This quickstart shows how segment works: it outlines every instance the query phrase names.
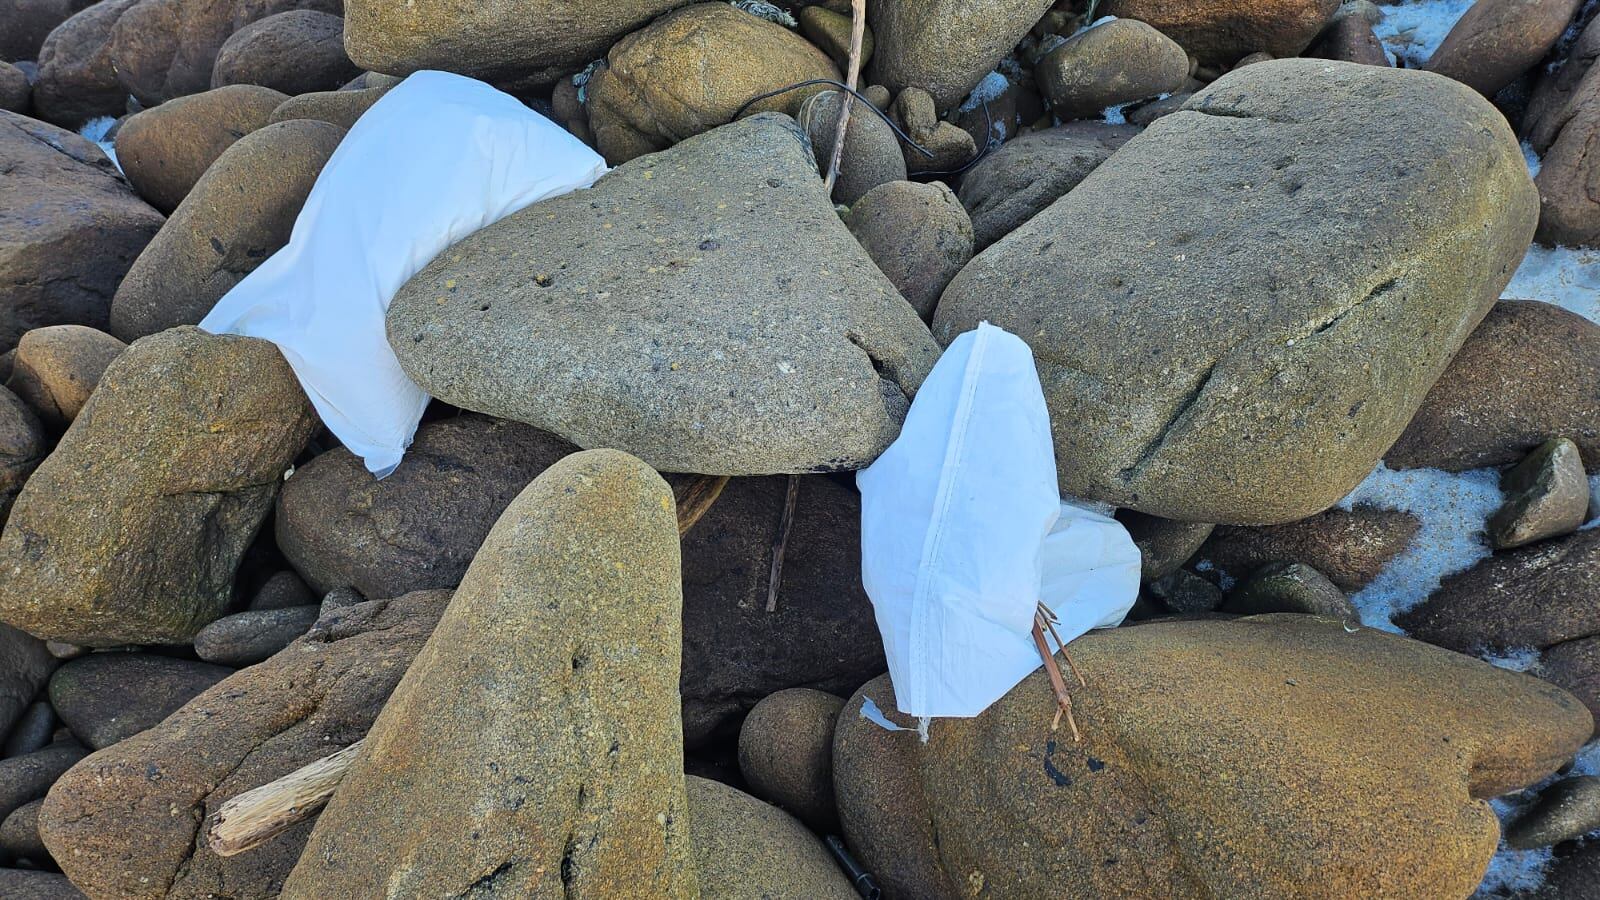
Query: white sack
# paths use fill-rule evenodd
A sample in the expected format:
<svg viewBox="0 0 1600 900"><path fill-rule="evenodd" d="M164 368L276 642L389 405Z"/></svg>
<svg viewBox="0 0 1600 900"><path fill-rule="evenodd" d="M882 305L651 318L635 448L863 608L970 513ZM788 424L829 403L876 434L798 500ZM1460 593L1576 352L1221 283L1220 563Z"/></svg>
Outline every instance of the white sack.
<svg viewBox="0 0 1600 900"><path fill-rule="evenodd" d="M951 344L918 391L898 440L856 478L862 494L863 578L882 634L899 711L920 717L977 715L1042 664L1031 634L1036 606L1041 601L1059 617L1058 633L1067 641L1094 628L1118 625L1137 597L1140 555L1123 526L1108 517L1060 502L1048 413L1031 352L1022 340L985 322Z"/></svg>
<svg viewBox="0 0 1600 900"><path fill-rule="evenodd" d="M429 399L402 371L386 339L385 314L399 287L444 249L488 224L539 200L589 186L606 171L603 159L563 129L506 94L474 79L428 70L411 75L372 106L349 131L321 173L295 223L289 243L227 293L199 325L207 331L259 337L277 343L327 427L380 478L397 466Z"/></svg>

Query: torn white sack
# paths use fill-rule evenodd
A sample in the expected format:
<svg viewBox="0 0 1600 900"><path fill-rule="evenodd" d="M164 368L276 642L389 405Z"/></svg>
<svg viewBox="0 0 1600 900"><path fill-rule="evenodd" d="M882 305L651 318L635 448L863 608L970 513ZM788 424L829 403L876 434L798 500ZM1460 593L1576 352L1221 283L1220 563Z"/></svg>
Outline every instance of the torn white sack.
<svg viewBox="0 0 1600 900"><path fill-rule="evenodd" d="M1031 635L1036 605L1042 602L1056 614L1063 641L1120 622L1137 597L1141 556L1124 528L1113 519L1060 501L1048 412L1031 352L1023 340L984 322L953 341L917 393L899 438L869 467L856 475L862 495L863 581L876 613L900 712L921 717L978 715L1043 663Z"/></svg>
<svg viewBox="0 0 1600 900"><path fill-rule="evenodd" d="M444 72L415 72L374 104L352 127L322 171L295 222L290 242L232 289L199 324L206 331L264 338L279 346L326 426L380 478L398 465L429 399L402 371L388 343L384 320L390 300L405 282L443 250L472 233L539 200L589 186L607 170L602 158L572 135L507 94L476 80Z"/></svg>

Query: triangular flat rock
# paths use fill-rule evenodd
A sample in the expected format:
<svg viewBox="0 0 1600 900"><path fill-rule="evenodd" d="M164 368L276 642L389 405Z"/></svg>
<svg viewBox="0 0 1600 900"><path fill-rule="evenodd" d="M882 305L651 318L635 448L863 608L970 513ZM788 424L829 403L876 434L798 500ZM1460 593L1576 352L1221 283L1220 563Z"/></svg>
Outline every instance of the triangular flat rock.
<svg viewBox="0 0 1600 900"><path fill-rule="evenodd" d="M786 115L761 113L620 166L591 188L539 203L478 232L438 257L401 289L388 312L389 337L404 369L423 389L448 403L537 426L582 446L624 449L662 470L738 475L854 469L870 463L897 434L910 398L940 352L927 328L841 223L822 187L806 137Z"/></svg>

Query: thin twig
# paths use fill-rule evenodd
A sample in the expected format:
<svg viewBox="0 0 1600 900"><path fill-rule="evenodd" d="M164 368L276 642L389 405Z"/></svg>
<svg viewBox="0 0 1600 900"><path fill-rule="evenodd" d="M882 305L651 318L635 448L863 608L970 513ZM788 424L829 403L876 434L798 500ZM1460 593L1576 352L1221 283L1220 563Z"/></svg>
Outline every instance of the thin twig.
<svg viewBox="0 0 1600 900"><path fill-rule="evenodd" d="M859 78L866 20L866 0L852 0L852 28L846 80L847 87L852 91L856 88ZM841 165L850 116L854 103L850 93L841 96L837 132L829 166L825 178L825 192L831 196Z"/></svg>
<svg viewBox="0 0 1600 900"><path fill-rule="evenodd" d="M1072 709L1072 703L1064 679L1044 636L1044 628L1046 621L1042 615L1036 612L1032 633L1037 648L1043 660L1046 671L1058 704L1059 711L1052 726L1052 730L1057 729L1062 714L1064 714L1071 729L1074 742L1081 742L1081 736Z"/></svg>
<svg viewBox="0 0 1600 900"><path fill-rule="evenodd" d="M781 583L783 562L797 504L800 479L799 475L789 475L788 479L784 505L781 516L779 529L773 546L771 568L769 575L769 588L766 609L768 613L776 611L779 590Z"/></svg>

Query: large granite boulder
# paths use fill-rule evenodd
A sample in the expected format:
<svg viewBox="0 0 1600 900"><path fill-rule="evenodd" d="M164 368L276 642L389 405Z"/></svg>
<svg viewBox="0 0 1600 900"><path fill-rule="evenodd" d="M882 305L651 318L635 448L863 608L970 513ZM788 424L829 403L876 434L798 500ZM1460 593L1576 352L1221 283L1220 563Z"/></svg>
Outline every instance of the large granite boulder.
<svg viewBox="0 0 1600 900"><path fill-rule="evenodd" d="M304 9L338 14L343 8L342 0L139 0L121 13L111 33L111 55L117 74L126 91L148 108L177 97L208 90L219 50L230 36L245 26L281 11Z"/></svg>
<svg viewBox="0 0 1600 900"><path fill-rule="evenodd" d="M106 328L111 298L120 280L163 224L163 216L140 199L120 176L115 166L96 145L73 133L21 115L0 111L0 159L5 160L6 174L0 185L0 352L13 348L24 332L46 325L77 324Z"/></svg>
<svg viewBox="0 0 1600 900"><path fill-rule="evenodd" d="M111 33L122 12L141 0L100 0L74 15L51 32L40 51L38 59L39 70L32 96L34 113L38 118L71 129L78 129L89 120L104 116L119 116L126 110L128 93L119 80L111 59Z"/></svg>
<svg viewBox="0 0 1600 900"><path fill-rule="evenodd" d="M822 843L798 821L781 810L723 783L689 775L686 779L688 823L701 896L721 900L854 900L859 896Z"/></svg>
<svg viewBox="0 0 1600 900"><path fill-rule="evenodd" d="M684 4L685 0L610 0L601 4L567 0L481 0L469 3L434 0L397 4L386 0L346 0L345 48L356 64L370 71L401 75L424 69L443 69L499 84L548 84L580 69L606 51L618 38L640 28L661 13Z"/></svg>
<svg viewBox="0 0 1600 900"><path fill-rule="evenodd" d="M1108 0L1097 8L1101 14L1141 20L1164 32L1205 65L1229 66L1250 53L1265 52L1279 58L1295 56L1315 39L1339 7L1341 0L1189 0L1177 4L1168 0Z"/></svg>
<svg viewBox="0 0 1600 900"><path fill-rule="evenodd" d="M388 310L388 338L406 372L427 392L454 405L534 425L583 447L613 447L635 454L659 470L733 475L856 469L873 460L898 433L907 403L939 352L926 327L839 220L813 167L810 147L792 119L763 113L688 140L670 150L623 165L584 191L541 202L479 231L440 256L402 288Z"/></svg>
<svg viewBox="0 0 1600 900"><path fill-rule="evenodd" d="M365 895L380 883L391 896L698 897L685 802L681 729L677 698L681 608L678 535L672 491L656 473L628 454L603 449L569 456L540 475L498 519L436 629L380 714L353 765L322 815L283 890L283 900Z"/></svg>
<svg viewBox="0 0 1600 900"><path fill-rule="evenodd" d="M1010 140L981 159L961 180L959 197L971 216L977 249L981 251L1010 233L1071 190L1139 131L1140 127L1092 122L1072 122L1061 126L1029 132Z"/></svg>
<svg viewBox="0 0 1600 900"><path fill-rule="evenodd" d="M734 479L682 542L684 601L682 692L684 739L692 749L718 736L732 737L744 713L769 694L789 687L810 687L844 696L887 668L871 605L861 582L859 494L825 475L800 479L793 521L786 546L776 604L768 610L774 546L777 540L788 483L781 477Z"/></svg>
<svg viewBox="0 0 1600 900"><path fill-rule="evenodd" d="M109 331L128 342L179 325L198 323L229 290L289 241L294 222L318 175L346 132L326 122L297 120L267 125L239 139L226 148L189 191L160 232L129 269L112 302Z"/></svg>
<svg viewBox="0 0 1600 900"><path fill-rule="evenodd" d="M934 331L946 343L984 319L1022 336L1033 348L1052 415L1062 492L1175 519L1238 524L1286 523L1323 510L1354 489L1401 433L1449 361L1498 296L1528 246L1537 218L1536 197L1518 143L1496 109L1468 87L1437 75L1320 60L1284 60L1247 66L1222 78L1135 137L1070 193L977 257L956 277L941 299ZM1418 110L1418 118L1397 119L1388 113L1397 106Z"/></svg>
<svg viewBox="0 0 1600 900"><path fill-rule="evenodd" d="M1540 62L1563 34L1582 5L1584 0L1479 0L1472 4L1455 24L1427 61L1425 69L1456 79L1491 97Z"/></svg>
<svg viewBox="0 0 1600 900"><path fill-rule="evenodd" d="M87 646L184 642L221 613L231 597L233 576L242 555L270 510L283 474L309 438L317 419L291 371L273 344L253 339L212 335L184 327L134 343L106 371L96 391L55 450L26 482L0 540L0 568L9 574L0 585L0 618L40 637Z"/></svg>
<svg viewBox="0 0 1600 900"><path fill-rule="evenodd" d="M844 707L836 727L834 773L844 832L863 863L890 895L934 899L972 896L1044 897L1070 885L1071 895L1108 898L1467 897L1479 883L1499 840L1499 824L1485 800L1540 780L1564 765L1591 734L1594 720L1574 697L1542 681L1401 637L1318 617L1282 614L1231 620L1164 622L1088 634L1071 645L1088 685L1071 689L1082 742L1050 727L1055 701L1044 672L1036 671L978 718L934 720L927 743L918 740L913 722L897 713L887 676L869 684ZM868 699L907 731L891 732L862 716Z"/></svg>
<svg viewBox="0 0 1600 900"><path fill-rule="evenodd" d="M114 139L119 165L141 196L163 213L172 213L221 154L241 138L267 124L273 111L289 98L279 91L253 85L232 85L179 98L132 115L119 126Z"/></svg>
<svg viewBox="0 0 1600 900"><path fill-rule="evenodd" d="M964 0L877 0L867 4L868 21L875 38L875 48L867 74L868 83L886 86L894 95L908 87L918 87L931 94L941 112L959 104L1052 6L1051 0L994 0L977 4Z"/></svg>
<svg viewBox="0 0 1600 900"><path fill-rule="evenodd" d="M741 106L762 94L812 79L841 79L838 69L824 53L788 29L720 2L699 3L665 16L615 44L586 87L589 121L598 149L613 166L661 149L730 121ZM750 108L796 114L807 97L826 88L821 85L787 92L756 103Z"/></svg>
<svg viewBox="0 0 1600 900"><path fill-rule="evenodd" d="M375 478L358 458L342 447L328 451L296 469L280 493L275 521L277 543L290 562L319 595L338 587L353 586L366 597L389 597L415 590L456 587L499 514L539 473L576 448L526 425L469 414L423 424L397 470L382 480Z"/></svg>
<svg viewBox="0 0 1600 900"><path fill-rule="evenodd" d="M1405 431L1384 457L1392 468L1439 468L1452 471L1513 464L1552 437L1567 437L1577 444L1589 471L1600 471L1600 359L1600 324L1549 303L1503 299L1492 308L1429 392Z"/></svg>
<svg viewBox="0 0 1600 900"><path fill-rule="evenodd" d="M436 590L331 610L310 632L265 662L232 675L194 699L157 726L95 754L63 776L49 796L40 818L42 836L69 876L92 896L150 900L200 900L220 895L241 900L265 900L276 897L311 833L311 822L297 825L245 854L220 858L207 846L201 825L230 798L287 774L363 737L450 600L450 593Z"/></svg>
<svg viewBox="0 0 1600 900"><path fill-rule="evenodd" d="M297 9L277 13L247 25L231 35L219 50L210 82L212 88L236 84L260 85L292 95L316 91L335 90L363 72L345 54L343 38L343 19L336 15L309 9Z"/></svg>

